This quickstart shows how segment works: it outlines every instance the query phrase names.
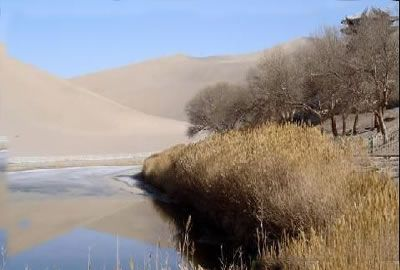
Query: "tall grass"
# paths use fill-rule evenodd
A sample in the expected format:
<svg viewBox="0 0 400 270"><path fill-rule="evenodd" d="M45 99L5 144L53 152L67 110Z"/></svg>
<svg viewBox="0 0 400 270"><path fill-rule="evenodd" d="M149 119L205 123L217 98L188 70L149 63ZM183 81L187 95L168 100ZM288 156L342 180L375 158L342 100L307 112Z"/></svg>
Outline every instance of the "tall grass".
<svg viewBox="0 0 400 270"><path fill-rule="evenodd" d="M280 246L278 251L271 249L264 249L263 258L263 265L270 268L289 269L399 269L399 200L398 189L391 178L372 173L351 176L351 196L352 204L347 205L344 215L339 218L332 224L323 230L318 232L314 230L297 238L287 238L280 242Z"/></svg>
<svg viewBox="0 0 400 270"><path fill-rule="evenodd" d="M398 201L397 190L388 179L382 179L376 174L357 173L354 157L354 149L348 143L338 143L323 135L317 129L294 126L267 125L254 130L236 131L214 135L200 142L186 146L180 145L149 158L144 162L143 173L146 181L163 190L173 198L194 208L230 234L233 241L240 245L259 248L260 264L261 269L297 268L316 269L365 269L379 265L387 258L393 262L396 258L391 251L398 251ZM355 261L364 263L351 263Z"/></svg>
<svg viewBox="0 0 400 270"><path fill-rule="evenodd" d="M145 179L154 185L164 190L174 198L190 205L204 213L227 231L231 232L233 239L245 244L255 242L257 230L262 223L264 230L268 232L268 238L274 239L285 233L294 234L301 229L323 226L341 214L347 197L346 188L348 176L353 170L351 155L345 147L338 147L335 143L315 129L292 126L269 125L255 130L241 131L234 131L224 134L217 134L201 142L185 146L178 146L169 150L162 154L153 156L145 161L143 171Z"/></svg>

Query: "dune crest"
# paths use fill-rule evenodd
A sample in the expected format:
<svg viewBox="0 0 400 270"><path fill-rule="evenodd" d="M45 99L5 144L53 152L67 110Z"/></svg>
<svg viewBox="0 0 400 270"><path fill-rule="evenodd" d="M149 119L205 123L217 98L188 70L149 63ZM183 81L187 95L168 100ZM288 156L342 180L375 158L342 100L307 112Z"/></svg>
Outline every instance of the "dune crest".
<svg viewBox="0 0 400 270"><path fill-rule="evenodd" d="M198 91L208 85L223 81L234 83L244 83L249 69L255 66L264 54L268 54L270 49L264 51L240 55L235 55L200 57L192 57L181 54L151 60L122 67L85 75L71 79L72 82L126 106L149 114L181 120L185 120L184 106ZM307 43L307 39L301 38L277 46L287 52L291 52Z"/></svg>

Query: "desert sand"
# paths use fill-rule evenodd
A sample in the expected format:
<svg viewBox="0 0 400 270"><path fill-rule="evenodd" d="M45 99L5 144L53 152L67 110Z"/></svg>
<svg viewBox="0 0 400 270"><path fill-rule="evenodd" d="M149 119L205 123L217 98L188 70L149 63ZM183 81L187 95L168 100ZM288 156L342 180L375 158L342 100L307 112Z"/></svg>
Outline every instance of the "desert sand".
<svg viewBox="0 0 400 270"><path fill-rule="evenodd" d="M7 56L4 46L0 47L0 135L8 137L9 143L8 147L12 155L23 155L27 156L97 154L130 153L160 150L170 145L185 141L186 123L145 114L89 91L83 88L49 74L34 67Z"/></svg>
<svg viewBox="0 0 400 270"><path fill-rule="evenodd" d="M220 56L200 58L178 55L152 60L78 77L70 80L74 83L126 106L149 114L181 120L185 120L184 106L199 90L211 84L222 81L227 81L233 83L241 83L245 82L247 74L250 68L255 67L260 59L272 51L268 49L264 51L249 54L230 56ZM307 39L301 38L274 47L280 47L284 51L290 53L307 43Z"/></svg>

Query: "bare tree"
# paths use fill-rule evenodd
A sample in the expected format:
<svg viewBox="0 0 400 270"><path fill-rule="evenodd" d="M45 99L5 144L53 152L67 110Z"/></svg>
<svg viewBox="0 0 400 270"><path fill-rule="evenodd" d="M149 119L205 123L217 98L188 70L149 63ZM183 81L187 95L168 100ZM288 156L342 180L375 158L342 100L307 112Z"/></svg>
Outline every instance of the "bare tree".
<svg viewBox="0 0 400 270"><path fill-rule="evenodd" d="M338 136L338 132L336 122L336 114L342 114L343 121L345 122L349 109L348 97L352 95L349 83L349 78L353 72L345 63L345 47L341 33L335 28L331 27L324 29L322 33L314 38L312 44L312 56L309 61L310 68L305 76L309 77L309 82L312 83L313 89L306 91L306 98L318 104L318 108L325 116L331 120L331 129L334 136Z"/></svg>
<svg viewBox="0 0 400 270"><path fill-rule="evenodd" d="M240 127L245 121L247 109L247 102L248 94L242 86L233 85L226 83L218 83L200 91L186 106L186 113L191 125L188 130L188 135L192 136L203 130L219 132L222 132Z"/></svg>
<svg viewBox="0 0 400 270"><path fill-rule="evenodd" d="M372 90L371 95L370 105L374 113L376 122L380 132L384 135L385 141L387 140L387 133L384 121L384 113L392 94L396 87L396 77L398 76L399 54L398 27L393 25L393 22L399 19L392 16L387 12L375 8L364 11L360 17L352 20L351 35L349 35L348 48L352 54L352 63L364 76L364 80L368 85L368 89Z"/></svg>
<svg viewBox="0 0 400 270"><path fill-rule="evenodd" d="M249 72L248 77L248 82L252 104L251 102L252 122L256 124L262 123L268 121L291 122L297 109L297 105L301 99L300 82L298 78L298 72L294 55L285 54L281 49L276 49L264 57L255 69Z"/></svg>

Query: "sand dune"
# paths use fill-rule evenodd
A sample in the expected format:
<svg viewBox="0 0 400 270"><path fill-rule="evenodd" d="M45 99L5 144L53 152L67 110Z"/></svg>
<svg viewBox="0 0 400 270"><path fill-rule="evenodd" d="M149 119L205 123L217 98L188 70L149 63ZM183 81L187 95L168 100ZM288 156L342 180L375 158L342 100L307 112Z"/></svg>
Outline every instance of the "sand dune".
<svg viewBox="0 0 400 270"><path fill-rule="evenodd" d="M121 153L127 153L157 150L179 142L183 142L186 123L148 115L124 106L85 89L74 85L70 82L55 77L34 67L20 62L7 56L3 47L0 49L0 134L8 136L10 143L9 148L12 154L25 155L55 155Z"/></svg>
<svg viewBox="0 0 400 270"><path fill-rule="evenodd" d="M184 106L188 100L194 96L202 87L221 81L228 81L234 83L241 83L245 81L248 70L256 64L264 54L268 54L269 50L251 54L232 56L221 56L201 58L195 58L182 55L177 55L149 61L87 75L71 79L72 82L127 106L151 114L181 120L185 119ZM278 46L289 52L305 44L306 39L298 39Z"/></svg>
<svg viewBox="0 0 400 270"><path fill-rule="evenodd" d="M10 143L9 147L12 155L68 155L125 153L155 151L186 140L184 135L186 127L184 109L186 102L205 86L221 81L228 81L234 83L243 83L250 68L255 66L264 54L268 54L271 50L246 55L197 58L179 55L152 60L116 69L101 72L69 80L63 80L38 69L7 56L4 47L0 46L0 135L6 135ZM306 44L307 39L298 39L278 46L289 53Z"/></svg>

